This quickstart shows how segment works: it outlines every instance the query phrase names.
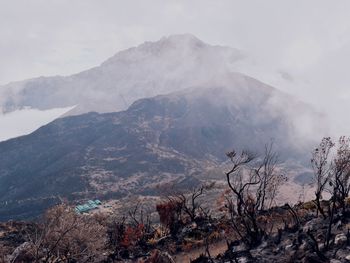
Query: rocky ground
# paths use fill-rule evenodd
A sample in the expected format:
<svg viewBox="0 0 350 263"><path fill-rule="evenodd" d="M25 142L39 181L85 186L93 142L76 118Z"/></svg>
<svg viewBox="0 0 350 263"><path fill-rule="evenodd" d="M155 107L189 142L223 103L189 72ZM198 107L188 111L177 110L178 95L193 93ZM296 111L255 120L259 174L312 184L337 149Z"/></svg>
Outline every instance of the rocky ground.
<svg viewBox="0 0 350 263"><path fill-rule="evenodd" d="M207 217L200 219L199 217L193 222L188 221L177 229L176 233L171 234L167 232L161 233L164 229L159 225L153 225L151 236L145 238L146 234L142 238L128 228L133 234L128 239L124 238L120 243L125 244L114 250L112 246L104 245L87 262L146 262L150 263L161 262L165 263L170 262L264 262L329 262L333 263L350 262L350 215L348 211L336 213L331 228L331 236L328 246L325 241L329 227L329 218L318 215L312 202L298 204L289 210L284 206L276 207L267 212L274 216L268 226L270 230L264 236L258 245L250 247L240 240L231 229L229 221L226 217L216 218ZM0 224L0 247L2 255L1 262L32 262L25 258L33 245L30 238L35 233L39 233L36 224L20 222L9 222ZM42 259L38 262L56 262L51 258L47 261ZM101 225L107 225L105 216L102 221ZM62 262L80 262L66 259ZM132 240L135 234L139 239ZM90 219L98 216L93 214ZM290 211L296 212L294 216Z"/></svg>

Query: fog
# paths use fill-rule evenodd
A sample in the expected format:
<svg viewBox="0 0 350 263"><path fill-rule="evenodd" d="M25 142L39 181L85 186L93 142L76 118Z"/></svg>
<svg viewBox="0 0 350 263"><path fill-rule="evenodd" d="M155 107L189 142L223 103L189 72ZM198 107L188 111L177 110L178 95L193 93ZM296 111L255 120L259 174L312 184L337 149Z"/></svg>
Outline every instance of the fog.
<svg viewBox="0 0 350 263"><path fill-rule="evenodd" d="M45 75L69 75L96 66L122 49L138 45L145 41L155 41L166 35L181 33L190 33L208 43L237 48L247 55L249 63L235 64L232 70L242 72L295 96L299 99L312 104L317 110L327 113L331 122L332 134L350 134L350 124L345 113L350 110L348 101L350 97L349 85L350 79L347 73L350 50L350 16L350 1L303 1L299 0L281 1L277 0L255 1L212 0L175 1L153 0L149 1L135 0L128 1L108 0L103 1L81 0L74 1L64 0L14 0L10 1L0 0L0 84ZM17 126L17 121L10 124Z"/></svg>
<svg viewBox="0 0 350 263"><path fill-rule="evenodd" d="M19 136L23 135L28 134L34 131L39 127L46 124L59 117L68 111L72 109L71 107L67 108L60 108L42 111L33 109L25 109L19 110L6 114L0 114L0 141L2 141Z"/></svg>

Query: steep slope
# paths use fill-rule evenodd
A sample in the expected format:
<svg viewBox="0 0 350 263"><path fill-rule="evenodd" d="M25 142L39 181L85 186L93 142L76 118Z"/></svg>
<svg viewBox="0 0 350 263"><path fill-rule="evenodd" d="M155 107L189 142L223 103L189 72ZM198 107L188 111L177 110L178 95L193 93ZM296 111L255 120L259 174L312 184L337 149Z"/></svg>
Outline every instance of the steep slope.
<svg viewBox="0 0 350 263"><path fill-rule="evenodd" d="M103 198L124 196L130 193L149 194L156 194L156 189L159 184L176 180L190 176L195 176L225 160L225 153L233 147L237 149L246 148L257 151L267 142L273 138L283 157L293 157L299 160L303 160L301 142L296 139L296 130L290 117L290 108L309 113L315 120L319 117L306 106L253 79L237 74L225 76L236 84L230 88L215 86L195 87L174 93L136 101L128 110L116 113L91 113L59 119L39 129L32 134L0 143L0 219L21 218L37 215L44 208L61 198L78 199L84 197L96 197ZM277 105L274 101L277 95L283 106Z"/></svg>
<svg viewBox="0 0 350 263"><path fill-rule="evenodd" d="M59 76L51 77L42 77L10 84L0 88L0 106L5 113L26 106L39 109L46 109L76 105L76 108L69 114L78 114L92 111L101 112L110 112L124 110L138 99L171 92L195 85L198 86L206 83L224 72L228 72L228 64L233 63L243 57L240 52L231 48L208 45L191 35L174 35L155 42L147 42L137 47L120 52L99 66L72 76L64 77Z"/></svg>

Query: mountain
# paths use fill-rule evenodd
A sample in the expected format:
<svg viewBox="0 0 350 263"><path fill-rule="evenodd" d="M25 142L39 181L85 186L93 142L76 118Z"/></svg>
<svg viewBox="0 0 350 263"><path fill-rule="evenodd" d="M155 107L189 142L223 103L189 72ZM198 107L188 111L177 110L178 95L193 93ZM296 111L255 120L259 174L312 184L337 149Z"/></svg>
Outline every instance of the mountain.
<svg viewBox="0 0 350 263"><path fill-rule="evenodd" d="M263 145L273 139L283 159L289 158L302 163L307 159L306 155L314 144L319 132L326 133L323 117L307 105L286 94L251 77L231 71L233 65L239 66L245 56L242 52L232 48L209 45L190 35L175 35L153 42L147 42L139 46L118 53L98 67L70 76L43 77L9 84L0 88L0 104L4 113L27 107L43 110L61 107L76 106L68 113L69 117L56 120L31 134L0 143L0 220L15 218L26 218L38 215L47 207L63 199L76 200L93 197L104 198L118 198L131 194L156 195L160 184L175 183L189 187L197 183L226 160L225 153L233 148L261 152Z"/></svg>
<svg viewBox="0 0 350 263"><path fill-rule="evenodd" d="M99 66L71 76L41 77L19 82L11 83L0 88L0 106L4 112L8 112L25 107L35 108L40 110L76 106L69 114L79 114L93 111L100 112L112 112L124 110L138 99L176 91L190 86L199 86L218 79L217 77L229 72L229 65L241 59L244 55L239 51L232 48L209 45L191 35L173 35L162 39L156 42L146 42L137 47L131 48L120 52L103 63Z"/></svg>
<svg viewBox="0 0 350 263"><path fill-rule="evenodd" d="M195 178L194 182L205 179L202 175L212 168L216 167L226 160L225 153L233 149L249 149L260 152L264 144L273 138L282 158L293 158L300 161L305 159L305 146L309 151L310 141L306 143L297 139L298 132L291 118L291 108L297 114L302 112L313 116L316 123L321 118L306 105L256 80L237 73L222 76L233 85L229 87L212 85L188 88L178 92L137 100L125 111L113 113L90 113L58 119L29 135L13 139L0 143L0 220L15 218L26 218L40 214L45 208L63 198L71 200L91 197L106 198L117 198L131 194L157 194L157 187L161 184Z"/></svg>
<svg viewBox="0 0 350 263"><path fill-rule="evenodd" d="M264 89L264 84L258 81L250 81L249 77L240 78L233 72L246 71L244 67L248 58L244 52L230 47L216 46L207 44L191 35L186 34L165 37L155 42L146 42L138 46L120 52L103 63L99 66L71 76L42 77L13 83L0 87L0 110L6 113L25 108L44 110L60 108L73 107L65 116L82 114L94 111L99 113L114 112L125 110L138 99L176 92L188 88L224 87L229 88L237 86L244 86ZM328 132L324 132L325 126L320 129L319 124L314 119L315 114L311 108L303 112L300 107L289 103L289 95L274 94L267 103L280 105L279 107L289 109L287 121L293 126L299 128L296 134L298 140L324 136ZM235 94L236 100L244 100L241 94ZM248 64L254 64L251 60ZM321 124L325 123L324 119Z"/></svg>

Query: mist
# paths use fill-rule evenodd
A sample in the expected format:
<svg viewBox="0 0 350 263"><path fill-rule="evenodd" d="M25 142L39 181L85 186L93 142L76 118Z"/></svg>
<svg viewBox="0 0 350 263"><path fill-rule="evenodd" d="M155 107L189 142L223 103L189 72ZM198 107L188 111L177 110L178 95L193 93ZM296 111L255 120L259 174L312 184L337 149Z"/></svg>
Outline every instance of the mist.
<svg viewBox="0 0 350 263"><path fill-rule="evenodd" d="M36 130L37 128L42 126L61 116L65 113L72 109L72 106L67 108L59 108L42 111L34 109L23 109L14 111L10 113L4 114L0 114L0 142L12 138L19 136L28 134Z"/></svg>
<svg viewBox="0 0 350 263"><path fill-rule="evenodd" d="M346 117L346 112L350 110L347 102L350 96L348 89L350 79L346 71L349 66L347 56L350 52L350 20L349 15L350 5L349 1L279 1L275 0L261 1L172 1L116 1L108 0L101 3L97 1L85 0L71 1L15 0L3 2L0 11L0 30L2 34L0 44L0 84L39 76L70 75L98 65L119 51L149 41L155 41L164 36L179 33L190 33L210 44L233 47L239 50L246 59L232 65L231 69L248 75L296 97L300 100L309 103L330 120L330 130L326 135L350 134L350 122ZM307 124L303 124L307 132Z"/></svg>

